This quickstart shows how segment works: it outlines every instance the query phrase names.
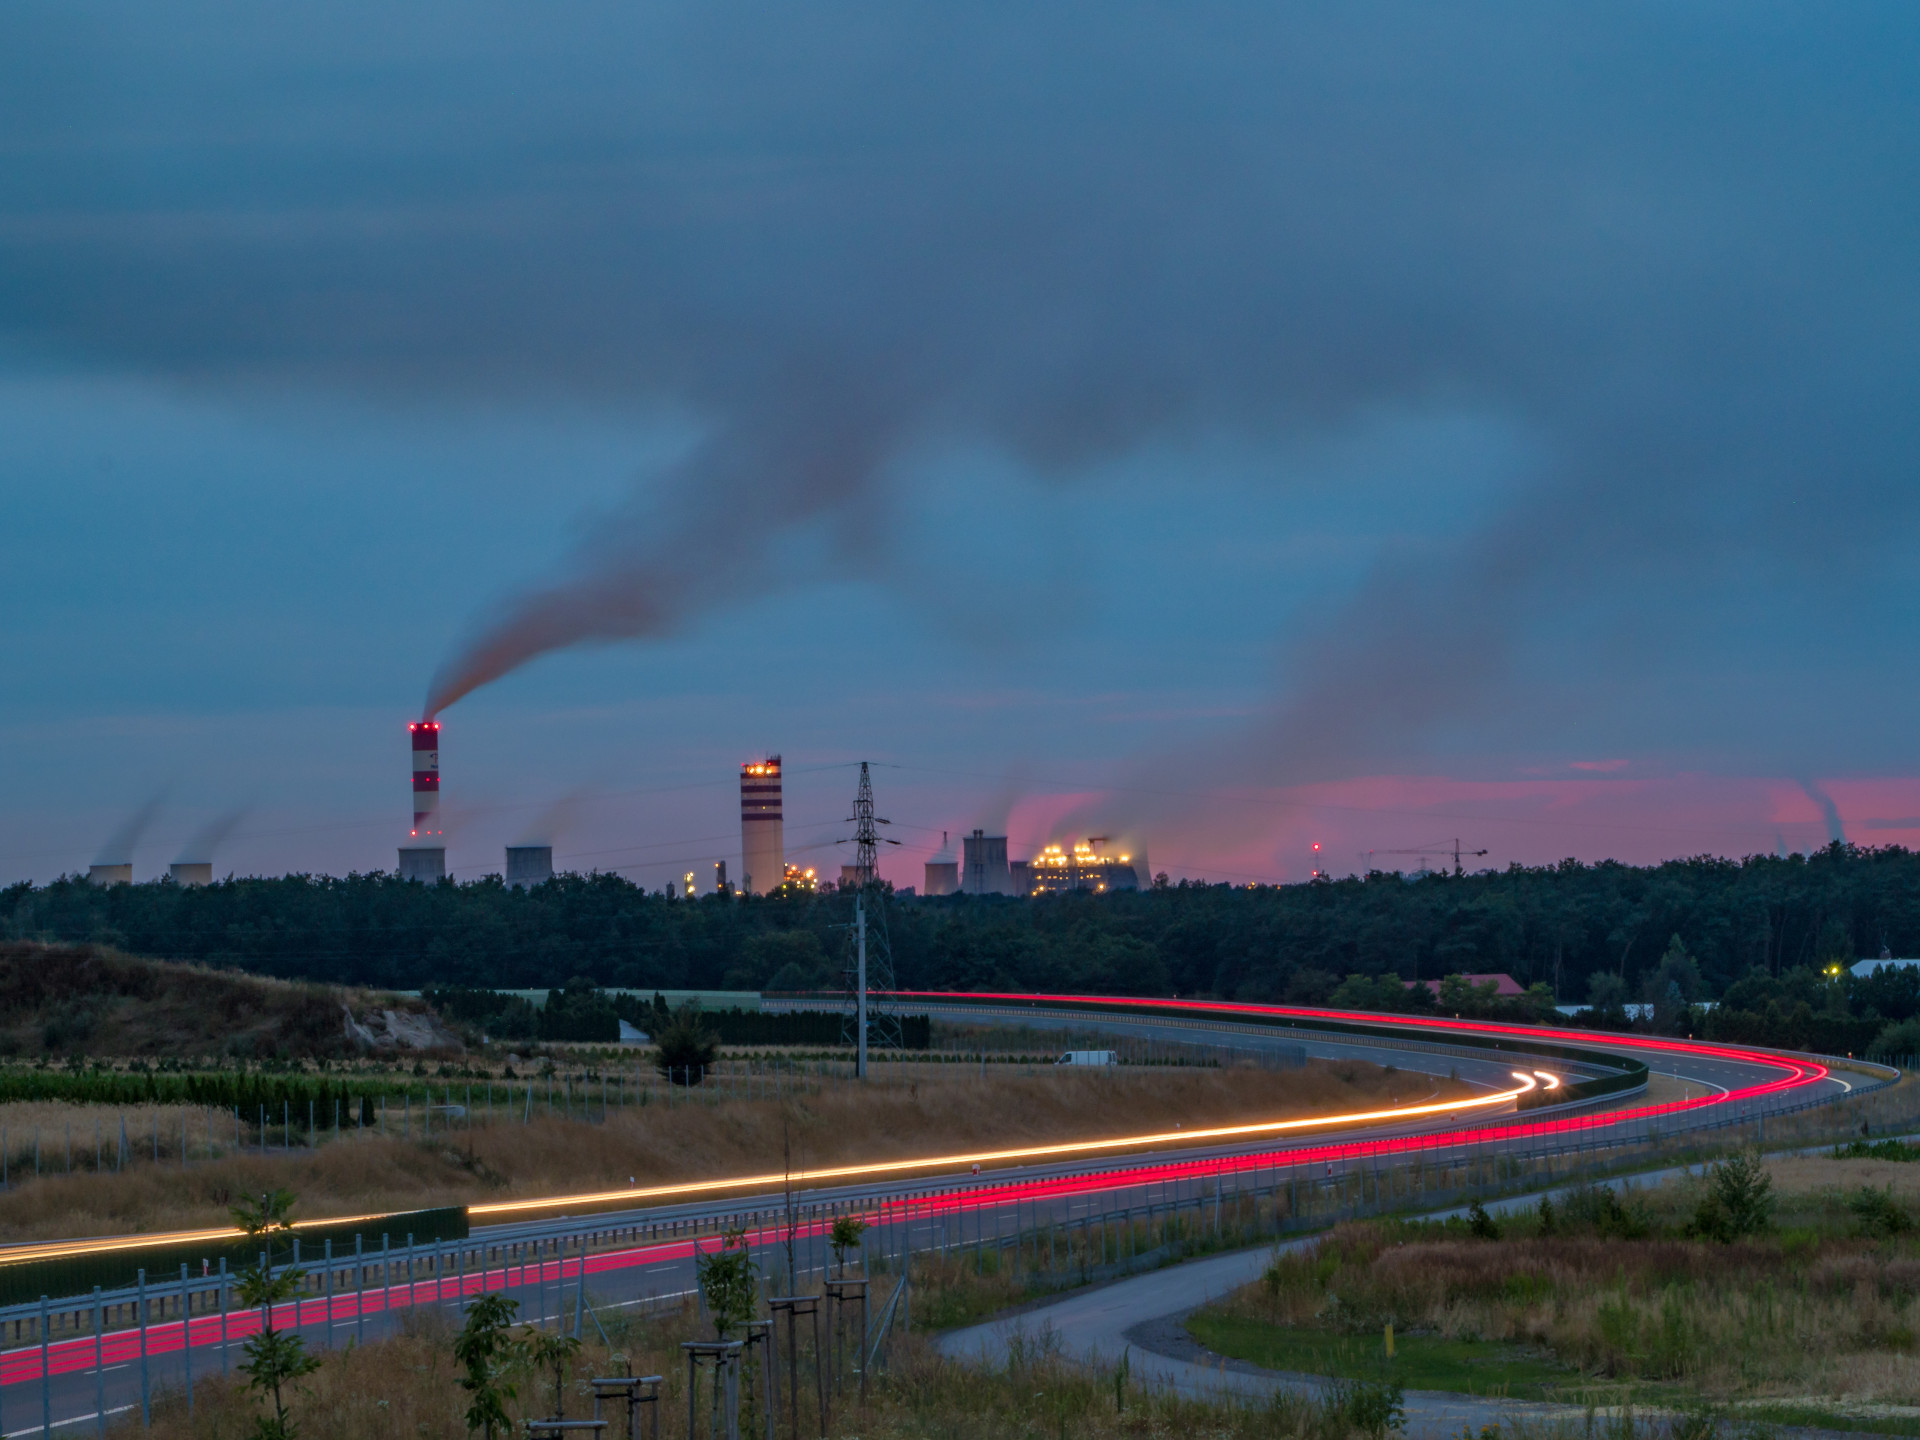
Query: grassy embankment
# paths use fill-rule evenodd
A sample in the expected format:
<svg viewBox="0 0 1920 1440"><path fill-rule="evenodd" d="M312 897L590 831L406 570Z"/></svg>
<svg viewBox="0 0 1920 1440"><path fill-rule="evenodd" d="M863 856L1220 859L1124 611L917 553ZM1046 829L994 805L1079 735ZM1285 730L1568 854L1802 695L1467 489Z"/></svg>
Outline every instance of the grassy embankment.
<svg viewBox="0 0 1920 1440"><path fill-rule="evenodd" d="M1008 1440L1161 1440L1165 1437L1204 1435L1216 1440L1347 1440L1380 1434L1380 1396L1367 1393L1339 1394L1322 1403L1284 1396L1269 1402L1198 1401L1146 1390L1124 1373L1090 1371L1043 1343L1015 1347L1005 1367L988 1372L940 1358L923 1338L896 1334L863 1406L851 1376L831 1405L829 1435L874 1440ZM301 1381L291 1409L301 1434L337 1440L387 1440L396 1435L428 1440L466 1440L467 1393L458 1388L451 1318L422 1314L401 1338L328 1354L317 1372ZM683 1339L712 1337L689 1309L651 1317L602 1316L607 1338L589 1321L585 1342L567 1370L565 1415L578 1419L593 1413L583 1376L621 1373L664 1375L661 1434L679 1434L686 1414L686 1362L678 1346ZM240 1440L250 1434L261 1404L237 1377L198 1380L192 1414L176 1392L157 1402L152 1430L143 1429L138 1411L118 1421L108 1433L143 1440ZM555 1415L553 1377L522 1365L511 1376L518 1392L507 1406L513 1421ZM742 1386L742 1434L764 1434L757 1375L749 1367ZM800 1432L817 1434L811 1369L802 1363ZM1589 1440L1637 1440L1630 1427L1600 1428ZM702 1391L697 1429L706 1434L708 1392ZM783 1435L788 1424L784 1403L778 1421Z"/></svg>
<svg viewBox="0 0 1920 1440"><path fill-rule="evenodd" d="M1894 1148L1839 1158L1783 1158L1764 1162L1770 1190L1751 1227L1727 1224L1715 1197L1730 1181L1716 1175L1628 1193L1623 1204L1604 1190L1565 1191L1557 1201L1474 1232L1468 1224L1384 1220L1341 1226L1310 1249L1278 1257L1260 1283L1193 1317L1188 1329L1211 1350L1276 1369L1395 1380L1405 1386L1605 1405L1723 1406L1751 1419L1920 1434L1920 1164L1920 1153ZM1385 1356L1387 1325L1394 1326L1394 1357Z"/></svg>
<svg viewBox="0 0 1920 1440"><path fill-rule="evenodd" d="M603 1125L553 1119L529 1125L505 1118L424 1138L353 1134L309 1152L236 1154L183 1167L146 1165L115 1173L51 1176L0 1195L0 1232L18 1240L220 1224L229 1197L283 1186L299 1193L304 1215L350 1214L779 1171L788 1145L796 1169L1153 1131L1321 1114L1423 1098L1437 1087L1431 1078L1360 1065L1317 1063L1304 1070L1123 1069L1105 1072L1037 1067L908 1066L865 1086L841 1082L787 1099L738 1098L714 1105L615 1110ZM84 1107L45 1107L79 1113L89 1149L93 1124Z"/></svg>

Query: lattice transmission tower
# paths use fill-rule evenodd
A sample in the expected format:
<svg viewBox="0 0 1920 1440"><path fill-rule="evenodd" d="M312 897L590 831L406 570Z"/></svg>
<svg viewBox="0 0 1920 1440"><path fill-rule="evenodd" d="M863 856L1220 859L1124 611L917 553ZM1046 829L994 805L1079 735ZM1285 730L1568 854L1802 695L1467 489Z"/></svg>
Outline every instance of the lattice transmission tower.
<svg viewBox="0 0 1920 1440"><path fill-rule="evenodd" d="M899 1049L903 1045L900 1019L893 993L896 987L886 920L885 891L878 874L877 859L879 845L900 843L879 835L877 827L891 822L876 816L868 762L862 762L853 815L854 864L842 868L841 888L852 892L854 914L848 928L849 943L844 984L852 1003L843 1025L843 1038L856 1047L858 1075L866 1078L868 1048Z"/></svg>

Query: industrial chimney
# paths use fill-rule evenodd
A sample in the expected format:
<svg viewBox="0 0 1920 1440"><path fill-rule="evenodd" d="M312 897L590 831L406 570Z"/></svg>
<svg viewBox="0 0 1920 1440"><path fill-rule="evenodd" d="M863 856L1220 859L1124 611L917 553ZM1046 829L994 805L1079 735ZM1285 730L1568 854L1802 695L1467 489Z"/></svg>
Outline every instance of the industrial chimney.
<svg viewBox="0 0 1920 1440"><path fill-rule="evenodd" d="M763 895L780 886L785 878L782 799L781 757L774 754L761 761L741 765L740 781L742 850L741 891Z"/></svg>
<svg viewBox="0 0 1920 1440"><path fill-rule="evenodd" d="M212 883L212 862L175 861L170 865L170 877L174 883L184 886L204 886Z"/></svg>
<svg viewBox="0 0 1920 1440"><path fill-rule="evenodd" d="M505 853L505 877L507 886L517 888L531 888L554 878L552 859L552 847L547 845L506 846Z"/></svg>
<svg viewBox="0 0 1920 1440"><path fill-rule="evenodd" d="M440 783L439 766L439 722L430 720L409 723L412 759L412 793L413 823L409 839L428 842L401 847L399 851L400 879L432 883L445 877L445 847L438 840L442 833L438 816Z"/></svg>
<svg viewBox="0 0 1920 1440"><path fill-rule="evenodd" d="M94 864L89 867L88 880L90 884L105 886L132 883L132 862L120 863Z"/></svg>

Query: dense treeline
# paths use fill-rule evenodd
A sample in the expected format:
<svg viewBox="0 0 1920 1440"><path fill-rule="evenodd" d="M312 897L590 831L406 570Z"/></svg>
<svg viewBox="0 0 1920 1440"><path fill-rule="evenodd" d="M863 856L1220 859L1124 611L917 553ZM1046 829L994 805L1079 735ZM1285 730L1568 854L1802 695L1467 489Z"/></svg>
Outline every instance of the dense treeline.
<svg viewBox="0 0 1920 1440"><path fill-rule="evenodd" d="M1708 997L1755 970L1774 976L1880 951L1920 955L1920 854L1836 845L1808 857L1679 860L1651 867L1571 862L1456 877L1375 875L1323 884L1248 889L1198 883L1094 897L895 899L885 913L897 978L906 988L1073 989L1323 1002L1351 975L1439 978L1455 972L1507 971L1524 985L1545 984L1560 1001L1585 1001L1596 977L1613 975L1626 999L1638 1000L1679 935ZM0 890L0 935L101 942L148 955L195 960L283 977L388 987L549 988L581 975L599 986L639 989L805 987L837 976L845 949L849 901L834 894L783 899L667 899L613 875L567 876L526 892L493 880L427 886L378 875L241 880L193 889L162 883L99 889L74 880Z"/></svg>
<svg viewBox="0 0 1920 1440"><path fill-rule="evenodd" d="M400 1097L411 1090L406 1080L377 1077L325 1078L244 1073L179 1074L130 1073L105 1070L0 1069L0 1101L54 1101L121 1106L160 1104L191 1104L235 1111L249 1125L261 1114L274 1123L290 1115L304 1127L310 1114L317 1128L331 1129L337 1115L344 1126L374 1124L373 1101L380 1096Z"/></svg>

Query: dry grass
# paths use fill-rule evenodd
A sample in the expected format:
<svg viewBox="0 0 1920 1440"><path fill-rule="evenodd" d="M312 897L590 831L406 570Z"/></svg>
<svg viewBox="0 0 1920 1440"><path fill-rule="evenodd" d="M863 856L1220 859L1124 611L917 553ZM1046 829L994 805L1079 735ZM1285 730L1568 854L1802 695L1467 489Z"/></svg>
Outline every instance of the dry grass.
<svg viewBox="0 0 1920 1440"><path fill-rule="evenodd" d="M359 1054L359 1048L346 1033L344 1006L361 1019L383 1008L424 1016L423 1002L370 991L285 981L200 966L143 959L89 945L54 946L25 942L0 942L0 1055L24 1057L53 1056L307 1058Z"/></svg>
<svg viewBox="0 0 1920 1440"><path fill-rule="evenodd" d="M116 1174L56 1176L0 1194L0 1233L19 1240L190 1227L223 1222L228 1197L283 1185L299 1194L301 1214L314 1217L509 1199L600 1188L779 1171L787 1142L797 1169L1195 1126L1306 1116L1425 1096L1437 1084L1428 1077L1356 1064L1317 1062L1303 1070L989 1068L983 1078L970 1067L908 1066L871 1084L836 1083L797 1098L616 1109L604 1125L537 1118L530 1126L503 1120L427 1140L351 1135L307 1153L238 1155L181 1168L147 1164ZM88 1107L36 1105L51 1136L69 1111L90 1149L95 1111ZM192 1110L189 1134L199 1136L205 1111ZM162 1134L178 1132L177 1108Z"/></svg>
<svg viewBox="0 0 1920 1440"><path fill-rule="evenodd" d="M1772 1232L1730 1245L1687 1237L1687 1224L1705 1191L1697 1179L1631 1195L1626 1205L1631 1233L1567 1233L1565 1202L1555 1233L1542 1233L1537 1214L1506 1221L1500 1241L1470 1239L1462 1227L1382 1222L1342 1226L1309 1251L1278 1257L1263 1283L1235 1295L1225 1306L1233 1314L1288 1328L1374 1335L1389 1322L1401 1333L1540 1348L1590 1376L1668 1383L1720 1399L1825 1397L1822 1403L1920 1405L1920 1227L1920 1165L1808 1158L1772 1161L1778 1221ZM1888 1192L1906 1211L1908 1229L1891 1233L1862 1219L1851 1204L1866 1188Z"/></svg>
<svg viewBox="0 0 1920 1440"><path fill-rule="evenodd" d="M917 1338L895 1335L886 1371L876 1376L864 1407L850 1384L835 1402L830 1434L881 1440L1001 1440L1013 1436L1050 1440L1163 1440L1200 1434L1224 1440L1347 1440L1358 1432L1336 1408L1286 1397L1271 1403L1201 1402L1145 1392L1137 1385L1069 1363L1045 1339L1015 1346L1002 1369L984 1372L943 1359ZM464 1405L450 1351L450 1322L428 1320L404 1337L329 1356L305 1383L293 1412L301 1434L337 1440L465 1440ZM678 1346L684 1338L709 1338L685 1310L664 1317L627 1323L609 1321L611 1348L589 1323L588 1337L570 1376L628 1372L665 1375L661 1434L676 1435L684 1428L686 1366ZM181 1397L171 1395L157 1405L153 1427L144 1431L138 1414L122 1418L109 1433L148 1440L240 1440L249 1433L260 1404L237 1380L200 1382L190 1416ZM522 1371L510 1410L516 1419L553 1415L551 1380ZM764 1434L750 1369L742 1398L742 1434ZM576 1419L591 1414L591 1399L574 1378L565 1414ZM812 1434L813 1416L803 1400L801 1429ZM705 1434L707 1399L702 1394L699 1430Z"/></svg>

